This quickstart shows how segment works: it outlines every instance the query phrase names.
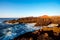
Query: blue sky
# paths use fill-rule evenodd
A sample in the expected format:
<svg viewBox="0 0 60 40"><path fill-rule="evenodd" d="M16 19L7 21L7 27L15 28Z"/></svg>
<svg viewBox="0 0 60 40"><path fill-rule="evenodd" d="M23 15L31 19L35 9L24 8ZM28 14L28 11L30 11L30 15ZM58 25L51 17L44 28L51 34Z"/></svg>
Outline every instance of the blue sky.
<svg viewBox="0 0 60 40"><path fill-rule="evenodd" d="M22 17L31 16L35 16L48 15L60 15L60 0L0 0L0 17Z"/></svg>

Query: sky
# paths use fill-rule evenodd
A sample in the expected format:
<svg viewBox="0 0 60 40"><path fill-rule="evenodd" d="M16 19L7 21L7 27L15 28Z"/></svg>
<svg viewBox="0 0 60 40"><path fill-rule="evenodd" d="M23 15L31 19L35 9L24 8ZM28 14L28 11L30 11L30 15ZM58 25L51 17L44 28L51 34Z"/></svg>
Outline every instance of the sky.
<svg viewBox="0 0 60 40"><path fill-rule="evenodd" d="M52 15L50 16L55 15L60 15L60 0L0 0L0 18L4 18L7 17L5 18L10 17L22 17L35 16L48 15Z"/></svg>

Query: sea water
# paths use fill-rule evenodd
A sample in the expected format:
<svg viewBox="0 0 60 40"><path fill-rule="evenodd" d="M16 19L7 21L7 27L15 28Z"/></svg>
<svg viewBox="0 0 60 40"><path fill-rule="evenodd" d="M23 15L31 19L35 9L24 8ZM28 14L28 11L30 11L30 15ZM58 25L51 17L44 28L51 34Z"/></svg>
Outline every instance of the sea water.
<svg viewBox="0 0 60 40"><path fill-rule="evenodd" d="M24 34L28 32L32 32L36 30L39 30L40 28L41 27L36 27L32 26L35 24L30 25L32 24L28 25L30 24L17 24L11 25L3 23L2 22L4 21L1 21L2 19L1 20L0 18L0 40L13 40L14 38ZM3 20L7 20L5 19L3 19Z"/></svg>

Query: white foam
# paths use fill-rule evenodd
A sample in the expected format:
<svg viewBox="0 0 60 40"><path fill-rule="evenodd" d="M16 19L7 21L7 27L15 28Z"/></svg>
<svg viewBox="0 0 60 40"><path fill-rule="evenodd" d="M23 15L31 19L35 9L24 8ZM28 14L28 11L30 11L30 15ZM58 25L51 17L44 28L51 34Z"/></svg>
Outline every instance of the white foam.
<svg viewBox="0 0 60 40"><path fill-rule="evenodd" d="M13 36L11 34L13 33L10 31L8 33L7 31L7 36Z"/></svg>
<svg viewBox="0 0 60 40"><path fill-rule="evenodd" d="M2 23L1 21L0 23Z"/></svg>

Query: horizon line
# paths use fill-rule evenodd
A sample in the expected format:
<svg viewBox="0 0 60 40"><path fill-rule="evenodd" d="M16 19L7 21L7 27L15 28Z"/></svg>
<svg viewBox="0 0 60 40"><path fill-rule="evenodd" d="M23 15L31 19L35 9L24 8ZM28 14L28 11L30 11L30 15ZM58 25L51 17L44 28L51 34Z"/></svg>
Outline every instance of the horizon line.
<svg viewBox="0 0 60 40"><path fill-rule="evenodd" d="M42 15L38 16L26 16L14 17L0 17L1 18L19 18L30 17L38 17L43 16L45 15ZM60 16L60 15L46 15L49 16Z"/></svg>

